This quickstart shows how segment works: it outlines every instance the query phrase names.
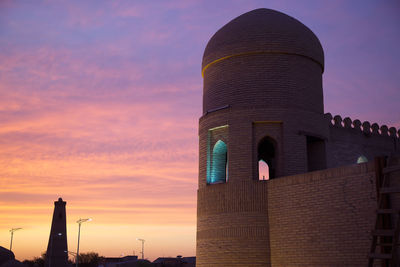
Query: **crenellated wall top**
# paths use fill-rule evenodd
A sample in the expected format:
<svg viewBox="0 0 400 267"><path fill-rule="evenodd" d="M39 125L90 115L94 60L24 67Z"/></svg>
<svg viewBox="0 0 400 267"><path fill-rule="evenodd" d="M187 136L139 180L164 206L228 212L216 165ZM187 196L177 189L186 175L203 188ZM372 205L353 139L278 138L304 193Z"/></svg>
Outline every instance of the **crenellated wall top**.
<svg viewBox="0 0 400 267"><path fill-rule="evenodd" d="M376 122L371 124L368 120L361 123L361 121L357 119L353 120L348 117L343 118L339 115L335 115L334 118L331 113L326 113L325 116L326 120L329 122L330 126L340 128L357 130L365 134L370 135L379 135L385 137L389 137L400 138L400 130L393 127L388 128L388 126L384 125L379 126Z"/></svg>

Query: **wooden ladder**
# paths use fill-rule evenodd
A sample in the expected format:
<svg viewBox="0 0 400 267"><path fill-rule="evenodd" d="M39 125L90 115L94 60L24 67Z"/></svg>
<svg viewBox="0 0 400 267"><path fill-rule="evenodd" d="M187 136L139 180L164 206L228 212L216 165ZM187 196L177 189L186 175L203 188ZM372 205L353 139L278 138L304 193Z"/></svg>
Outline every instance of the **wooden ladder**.
<svg viewBox="0 0 400 267"><path fill-rule="evenodd" d="M390 187L389 178L389 174L393 172L400 171L400 164L392 167L386 167L386 162L385 158L376 158L375 162L376 182L378 207L376 211L376 221L374 230L371 232L372 236L372 242L369 256L368 267L373 267L374 261L378 259L381 260L381 266L387 267L391 266L392 267L398 266L397 251L400 229L400 214L399 210L392 209L390 203L390 194L400 193L400 187ZM397 213L398 216L392 216ZM393 220L395 217L396 221Z"/></svg>

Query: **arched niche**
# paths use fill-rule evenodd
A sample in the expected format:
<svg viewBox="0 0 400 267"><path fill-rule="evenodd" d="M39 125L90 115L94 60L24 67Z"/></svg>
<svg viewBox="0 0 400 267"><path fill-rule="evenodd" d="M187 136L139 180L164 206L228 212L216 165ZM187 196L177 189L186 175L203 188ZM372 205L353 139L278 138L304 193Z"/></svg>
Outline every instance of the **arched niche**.
<svg viewBox="0 0 400 267"><path fill-rule="evenodd" d="M264 175L266 180L267 179L275 178L276 172L276 153L276 142L271 138L267 136L266 135L259 143L257 149L258 159L257 157L258 169L258 174L259 178L263 179ZM264 174L267 169L268 171L268 175Z"/></svg>
<svg viewBox="0 0 400 267"><path fill-rule="evenodd" d="M211 175L209 183L225 183L227 180L227 147L225 143L221 140L218 140L215 144L213 148L212 155L211 171Z"/></svg>

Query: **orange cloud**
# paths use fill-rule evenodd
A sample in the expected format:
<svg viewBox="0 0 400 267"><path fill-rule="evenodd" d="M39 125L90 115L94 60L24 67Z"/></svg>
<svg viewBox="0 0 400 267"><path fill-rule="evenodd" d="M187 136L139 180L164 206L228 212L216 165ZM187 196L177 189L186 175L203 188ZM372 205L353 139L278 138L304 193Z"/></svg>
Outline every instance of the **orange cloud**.
<svg viewBox="0 0 400 267"><path fill-rule="evenodd" d="M22 226L23 230L15 234L14 251L19 259L36 257L46 249L54 201L60 196L67 201L68 235L70 249L74 250L76 242L76 220L81 217L93 217L93 222L85 226L82 247L82 251L96 251L105 256L117 256L130 253L134 250L138 253L140 246L134 238L141 237L146 239L150 258L177 254L194 255L197 173L197 119L191 114L176 116L180 99L171 98L170 103L153 96L160 92L177 95L182 90L176 85L142 87L132 92L123 90L112 92L105 91L100 95L88 96L90 90L83 90L80 96L80 83L70 83L71 74L84 70L82 74L95 80L116 79L125 75L131 80L138 79L131 73L141 73L128 68L123 71L108 71L81 60L71 59L68 51L58 52L42 49L35 54L27 53L25 58L3 56L8 66L2 65L2 71L12 73L15 68L32 65L43 60L47 63L24 74L28 77L23 83L14 74L0 78L0 120L4 122L0 126L0 230L1 234L0 244L7 247L9 228ZM66 82L60 88L53 90L48 82ZM46 90L29 91L29 83L38 88L43 84ZM58 71L59 66L58 60L69 66L62 72ZM9 91L15 85L17 90Z"/></svg>

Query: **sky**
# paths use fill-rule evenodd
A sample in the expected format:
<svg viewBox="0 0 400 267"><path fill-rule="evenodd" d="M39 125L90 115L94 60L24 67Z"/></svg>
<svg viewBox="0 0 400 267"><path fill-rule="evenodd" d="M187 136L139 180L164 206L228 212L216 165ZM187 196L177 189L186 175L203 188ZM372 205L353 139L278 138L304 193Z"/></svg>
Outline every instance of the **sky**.
<svg viewBox="0 0 400 267"><path fill-rule="evenodd" d="M398 48L400 41L400 2L395 0L315 1L263 0L173 1L93 1L1 0L0 5L0 246L9 247L11 227L23 227L14 234L13 251L19 260L32 259L46 250L55 200L61 197L67 202L67 230L69 251L76 251L78 226L76 222L79 218L93 218L82 225L80 252L93 251L107 257L141 253L141 243L135 238L145 238L145 257L152 260L162 256L195 256L196 216L196 198L198 167L198 119L201 115L202 91L201 60L206 43L217 30L240 14L261 7L275 9L298 19L317 35L325 51L325 70L323 77L325 112L379 124L400 128L400 55Z"/></svg>

